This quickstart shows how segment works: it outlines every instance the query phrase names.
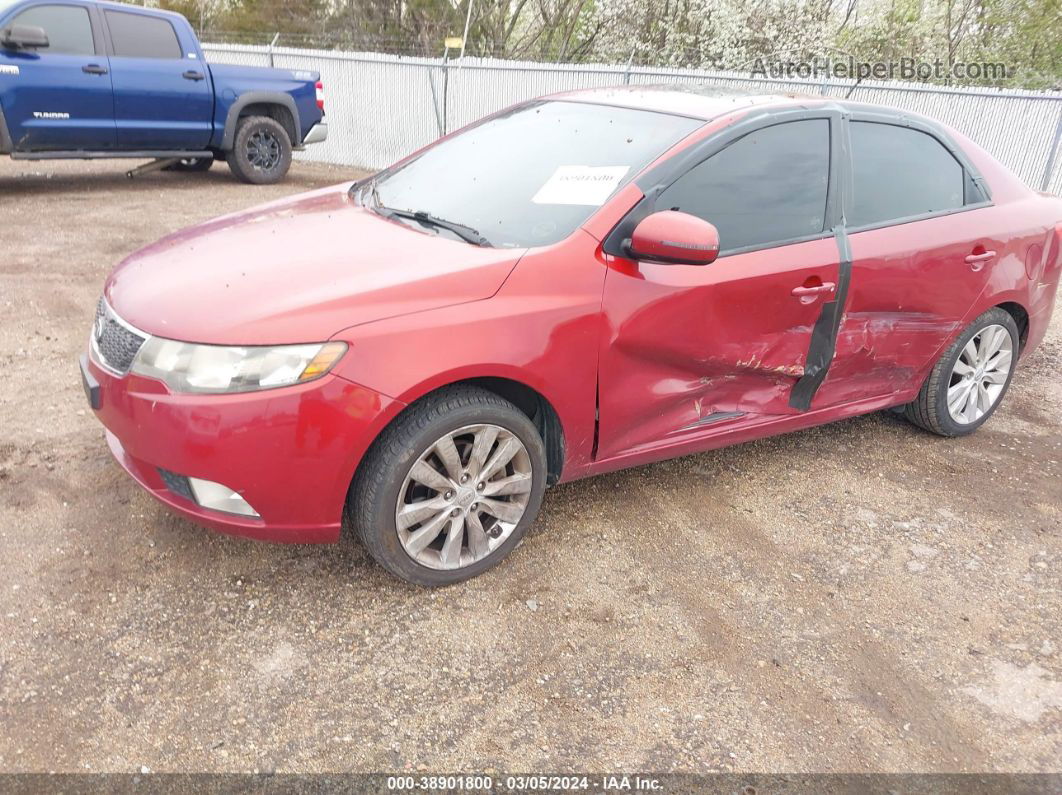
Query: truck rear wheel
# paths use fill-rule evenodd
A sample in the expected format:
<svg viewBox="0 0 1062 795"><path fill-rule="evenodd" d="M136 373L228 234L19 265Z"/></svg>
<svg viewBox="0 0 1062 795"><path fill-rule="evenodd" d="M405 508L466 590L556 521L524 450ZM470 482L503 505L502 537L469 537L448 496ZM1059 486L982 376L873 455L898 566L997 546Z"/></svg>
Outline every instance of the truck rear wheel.
<svg viewBox="0 0 1062 795"><path fill-rule="evenodd" d="M292 156L292 142L285 128L273 118L261 116L249 116L240 119L237 124L232 150L227 155L226 159L233 174L241 181L252 184L275 184L285 176L290 167Z"/></svg>

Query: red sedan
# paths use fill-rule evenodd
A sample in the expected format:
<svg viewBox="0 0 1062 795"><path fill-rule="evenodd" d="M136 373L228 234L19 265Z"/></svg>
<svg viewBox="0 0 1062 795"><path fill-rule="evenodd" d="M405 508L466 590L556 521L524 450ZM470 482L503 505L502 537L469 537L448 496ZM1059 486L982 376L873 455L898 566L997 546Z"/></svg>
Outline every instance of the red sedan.
<svg viewBox="0 0 1062 795"><path fill-rule="evenodd" d="M238 535L283 542L332 542L349 526L384 568L411 582L436 586L477 575L500 561L522 539L551 484L895 407L928 431L949 437L972 433L999 407L1019 359L1041 342L1051 314L1062 267L1062 200L1033 192L965 136L926 119L888 109L821 99L648 89L612 89L568 94L515 106L452 135L366 180L286 199L174 234L128 258L108 278L82 368L86 388L118 462L158 499L192 520Z"/></svg>

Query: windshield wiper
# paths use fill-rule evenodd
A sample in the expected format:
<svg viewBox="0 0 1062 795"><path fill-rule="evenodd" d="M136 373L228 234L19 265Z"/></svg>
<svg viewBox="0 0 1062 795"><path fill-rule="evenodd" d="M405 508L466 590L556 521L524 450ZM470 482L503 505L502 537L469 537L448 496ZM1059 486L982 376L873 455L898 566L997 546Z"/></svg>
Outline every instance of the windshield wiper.
<svg viewBox="0 0 1062 795"><path fill-rule="evenodd" d="M449 231L466 242L479 246L488 247L492 244L477 230L469 226L437 217L425 211L402 210L384 206L379 198L377 179L375 175L367 181L355 184L352 189L356 189L361 203L383 217L408 219L418 223Z"/></svg>
<svg viewBox="0 0 1062 795"><path fill-rule="evenodd" d="M421 224L450 231L466 242L479 246L491 246L490 242L476 229L459 223L436 217L424 211L410 211L391 208L380 205L375 190L375 183L371 187L376 212L385 217L394 217L412 220Z"/></svg>

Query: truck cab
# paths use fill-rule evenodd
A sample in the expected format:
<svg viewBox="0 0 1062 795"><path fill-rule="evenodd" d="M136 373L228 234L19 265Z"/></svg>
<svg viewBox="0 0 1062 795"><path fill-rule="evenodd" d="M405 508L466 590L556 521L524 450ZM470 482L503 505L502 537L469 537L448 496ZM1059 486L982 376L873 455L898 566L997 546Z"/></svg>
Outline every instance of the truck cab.
<svg viewBox="0 0 1062 795"><path fill-rule="evenodd" d="M287 173L293 150L327 138L321 77L313 72L208 64L189 21L179 14L124 4L86 0L0 0L0 152L17 159L96 158L151 158L170 168L201 171L217 159L225 159L238 179L257 184L277 182Z"/></svg>

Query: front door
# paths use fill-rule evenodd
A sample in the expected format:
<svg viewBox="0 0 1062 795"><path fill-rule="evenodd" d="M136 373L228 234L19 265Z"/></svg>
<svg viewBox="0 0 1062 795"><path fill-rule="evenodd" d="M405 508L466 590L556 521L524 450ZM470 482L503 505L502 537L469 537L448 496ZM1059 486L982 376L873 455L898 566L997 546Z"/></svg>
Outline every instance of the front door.
<svg viewBox="0 0 1062 795"><path fill-rule="evenodd" d="M721 255L708 266L668 265L619 261L607 274L602 302L611 330L601 350L598 459L602 460L719 431L735 423L798 412L788 404L794 386L803 374L814 328L826 303L836 298L840 259L836 239L826 227L831 153L831 118L804 119L766 126L742 136L685 173L659 194L654 209L677 209L709 220L719 231Z"/></svg>
<svg viewBox="0 0 1062 795"><path fill-rule="evenodd" d="M27 50L0 47L0 102L15 151L106 150L115 146L115 129L112 88L107 56L103 52L102 37L94 35L92 16L87 6L64 3L44 3L24 8L0 22L0 29L18 25L40 27L50 41L47 47Z"/></svg>
<svg viewBox="0 0 1062 795"><path fill-rule="evenodd" d="M214 92L209 70L187 30L177 31L168 18L147 13L107 9L103 13L112 43L111 65L114 88L118 148L125 150L200 150L206 148L212 135Z"/></svg>

